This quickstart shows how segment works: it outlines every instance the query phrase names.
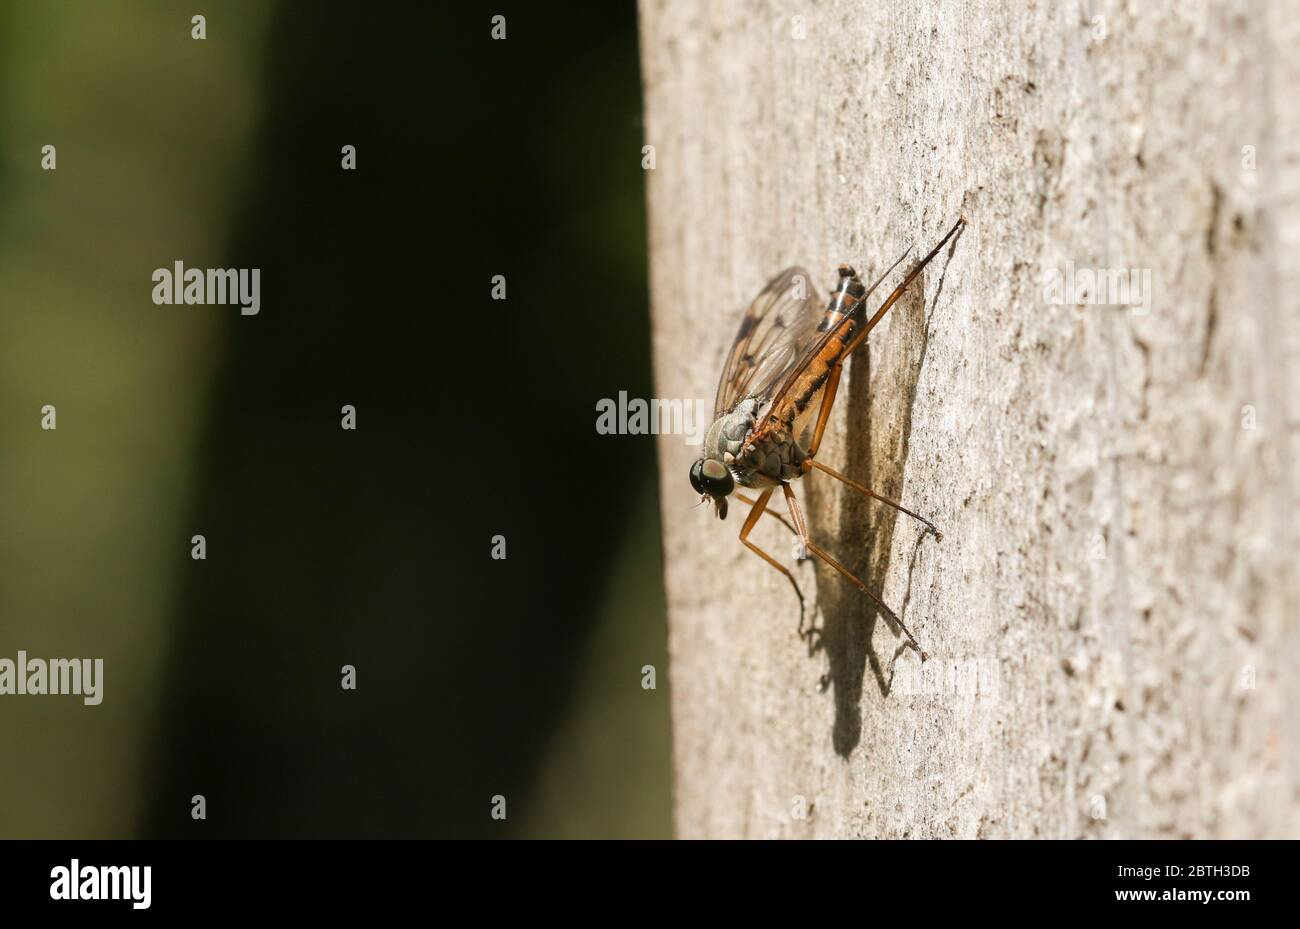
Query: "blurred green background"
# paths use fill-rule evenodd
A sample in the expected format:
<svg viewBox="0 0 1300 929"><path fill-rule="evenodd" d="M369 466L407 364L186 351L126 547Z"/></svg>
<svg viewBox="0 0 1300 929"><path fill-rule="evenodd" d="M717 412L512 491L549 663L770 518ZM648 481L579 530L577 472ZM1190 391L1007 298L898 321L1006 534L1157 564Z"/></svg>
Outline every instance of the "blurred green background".
<svg viewBox="0 0 1300 929"><path fill-rule="evenodd" d="M90 708L72 696L0 696L0 837L277 836L649 837L671 832L667 676L653 438L595 434L597 398L651 395L635 7L621 3L581 17L530 4L57 2L0 2L0 657L103 657L104 703ZM154 306L151 273L180 259L188 266L261 268L262 313L244 318L234 306ZM340 430L341 405L357 406L357 431ZM356 145L358 171L340 170L342 145ZM507 276L508 301L489 299L494 274ZM207 536L207 560L190 559L192 534ZM40 429L42 405L56 405L58 430ZM357 691L340 688L342 665L357 667ZM207 798L207 821L190 819L193 794ZM490 39L493 14L506 16L507 40ZM506 536L508 559L491 560L491 537ZM45 144L57 146L57 171L40 169ZM191 39L193 14L206 15L207 39ZM507 821L489 817L496 794L507 797ZM645 664L658 668L657 690L640 687Z"/></svg>

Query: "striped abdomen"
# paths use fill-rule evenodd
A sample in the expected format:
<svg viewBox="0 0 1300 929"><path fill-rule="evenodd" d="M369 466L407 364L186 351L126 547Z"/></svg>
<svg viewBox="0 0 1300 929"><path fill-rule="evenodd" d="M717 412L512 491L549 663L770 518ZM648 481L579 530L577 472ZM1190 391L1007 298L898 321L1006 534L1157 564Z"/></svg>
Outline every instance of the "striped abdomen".
<svg viewBox="0 0 1300 929"><path fill-rule="evenodd" d="M825 384L831 370L840 360L861 318L860 310L865 288L852 267L846 265L839 268L840 279L828 303L825 315L817 331L830 334L817 352L810 357L781 397L777 398L769 414L767 428L779 425L787 434L796 434L796 425L803 417Z"/></svg>

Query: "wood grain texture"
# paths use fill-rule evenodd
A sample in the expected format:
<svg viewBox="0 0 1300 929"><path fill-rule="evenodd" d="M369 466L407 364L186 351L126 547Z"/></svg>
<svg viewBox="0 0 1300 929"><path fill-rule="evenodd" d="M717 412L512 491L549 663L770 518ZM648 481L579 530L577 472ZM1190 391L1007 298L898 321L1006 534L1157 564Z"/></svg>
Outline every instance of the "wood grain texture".
<svg viewBox="0 0 1300 929"><path fill-rule="evenodd" d="M810 562L795 568L819 633L813 649L797 635L798 605L785 580L738 544L742 507L724 524L695 504L686 473L698 450L669 435L659 445L670 641L677 831L680 836L1236 837L1300 835L1300 588L1297 583L1300 424L1298 71L1295 4L830 2L804 6L647 0L640 8L647 137L656 161L647 175L657 396L710 399L741 309L779 268L804 262L827 288L844 260L870 277L912 244L927 249L963 210L971 224L932 264L849 365L820 459L934 519L946 535L938 544L910 521L815 474L797 484L816 540L865 575L934 656L925 666L858 592ZM1051 303L1046 274L1073 268L1150 270L1151 293L1144 313L1131 306ZM790 564L788 533L766 518L754 538Z"/></svg>

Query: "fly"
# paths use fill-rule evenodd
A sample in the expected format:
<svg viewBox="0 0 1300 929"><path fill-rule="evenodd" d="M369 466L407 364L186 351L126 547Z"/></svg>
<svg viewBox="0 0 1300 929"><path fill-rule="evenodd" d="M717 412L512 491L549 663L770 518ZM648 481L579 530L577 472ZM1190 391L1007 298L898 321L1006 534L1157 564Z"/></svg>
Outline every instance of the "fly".
<svg viewBox="0 0 1300 929"><path fill-rule="evenodd" d="M823 302L805 269L791 266L769 282L745 313L724 365L715 401L714 421L706 435L703 455L689 470L694 491L713 503L718 517L725 520L731 495L750 507L739 536L740 542L789 579L803 607L803 597L792 573L748 538L764 511L781 518L767 508L771 496L780 487L802 549L821 559L879 605L905 635L924 660L928 657L899 617L857 577L811 539L790 483L815 469L837 479L850 488L918 520L941 541L942 533L928 520L815 459L832 409L845 360L865 342L869 333L925 267L966 223L963 216L913 269L868 319L865 300L906 257L910 248L868 288L850 265L840 265L836 284L827 302ZM737 485L757 491L756 499L736 491ZM802 443L809 427L813 428L809 444Z"/></svg>

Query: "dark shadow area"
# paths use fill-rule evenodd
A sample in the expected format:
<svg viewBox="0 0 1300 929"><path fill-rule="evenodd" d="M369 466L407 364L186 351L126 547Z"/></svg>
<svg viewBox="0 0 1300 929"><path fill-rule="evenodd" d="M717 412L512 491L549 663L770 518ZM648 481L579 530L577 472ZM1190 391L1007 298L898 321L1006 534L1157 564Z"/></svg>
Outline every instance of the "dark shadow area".
<svg viewBox="0 0 1300 929"><path fill-rule="evenodd" d="M936 272L933 262L890 311L891 322L874 371L865 345L850 361L836 402L847 404L846 461L823 461L879 494L909 505L902 497L917 384L924 365L929 336L924 298L926 276ZM832 690L835 706L832 740L836 753L848 758L861 741L861 698L868 665L883 696L890 692L895 661L911 647L901 632L873 601L820 561L816 566L822 621L814 651L825 651L828 668L821 685ZM921 524L912 518L841 485L832 492L833 478L817 474L809 494L839 493L839 537L818 540L878 596L884 596L895 532L909 533L914 539L907 589L902 603L887 603L924 643L924 636L906 616L911 594L911 576L921 544L936 544ZM888 624L898 640L891 657L884 661L870 645L877 620ZM947 263L960 235L935 260ZM942 295L942 269L935 301Z"/></svg>
<svg viewBox="0 0 1300 929"><path fill-rule="evenodd" d="M614 5L597 16L563 16L546 7L505 4L492 8L304 2L285 6L266 50L267 112L250 163L249 199L227 265L262 268L262 314L233 324L202 447L193 532L207 535L207 561L181 563L161 728L151 756L156 782L144 834L156 836L503 836L511 828L489 816L493 795L507 797L511 822L524 816L540 753L570 699L576 663L631 507L623 492L654 467L652 440L595 433L595 402L602 396L651 396L635 8ZM358 171L339 169L343 144L356 145ZM507 16L507 41L489 37L493 13ZM357 430L340 429L342 405L356 406ZM207 820L191 821L191 796L206 797ZM493 276L505 275L507 301L492 300ZM341 688L342 666L356 667L357 690ZM506 537L506 561L490 557L497 534Z"/></svg>

